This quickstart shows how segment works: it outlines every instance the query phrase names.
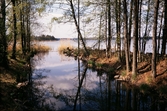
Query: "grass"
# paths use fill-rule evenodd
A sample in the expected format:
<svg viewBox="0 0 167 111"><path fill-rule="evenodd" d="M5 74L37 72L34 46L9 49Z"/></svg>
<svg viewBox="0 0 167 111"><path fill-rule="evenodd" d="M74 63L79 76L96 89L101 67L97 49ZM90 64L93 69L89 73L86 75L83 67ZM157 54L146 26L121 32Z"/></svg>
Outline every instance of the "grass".
<svg viewBox="0 0 167 111"><path fill-rule="evenodd" d="M95 63L96 67L101 68L102 68L102 65L104 64L99 63Z"/></svg>
<svg viewBox="0 0 167 111"><path fill-rule="evenodd" d="M33 43L35 44L31 45L30 49L31 48L30 50L32 51L28 54L32 55L37 54L35 53L47 52L52 49L50 47L40 43ZM16 55L22 55L22 48L21 44L18 43L16 46ZM8 52L10 56L12 53L13 47L11 43L9 46L8 44Z"/></svg>
<svg viewBox="0 0 167 111"><path fill-rule="evenodd" d="M94 61L90 60L88 60L87 63L88 63L88 67L93 67L94 65Z"/></svg>
<svg viewBox="0 0 167 111"><path fill-rule="evenodd" d="M135 80L137 78L137 74L132 74L132 80Z"/></svg>
<svg viewBox="0 0 167 111"><path fill-rule="evenodd" d="M115 73L115 69L114 68L110 68L109 67L108 72L114 74Z"/></svg>
<svg viewBox="0 0 167 111"><path fill-rule="evenodd" d="M89 64L93 64L94 62L92 60L88 60L87 64L88 63Z"/></svg>
<svg viewBox="0 0 167 111"><path fill-rule="evenodd" d="M150 74L147 78L146 76L146 81L149 85L150 84L153 82L153 79L151 75Z"/></svg>
<svg viewBox="0 0 167 111"><path fill-rule="evenodd" d="M141 92L144 93L148 93L150 89L150 86L147 84L141 84L140 87Z"/></svg>
<svg viewBox="0 0 167 111"><path fill-rule="evenodd" d="M126 75L126 70L122 70L124 71L121 71L121 76L125 77Z"/></svg>
<svg viewBox="0 0 167 111"><path fill-rule="evenodd" d="M50 47L43 44L36 44L32 46L31 49L36 52L38 53L43 52L47 52L52 49Z"/></svg>
<svg viewBox="0 0 167 111"><path fill-rule="evenodd" d="M61 54L63 54L63 53L67 48L71 49L75 49L74 48L72 45L71 41L69 40L60 40L60 44L58 48L58 52Z"/></svg>

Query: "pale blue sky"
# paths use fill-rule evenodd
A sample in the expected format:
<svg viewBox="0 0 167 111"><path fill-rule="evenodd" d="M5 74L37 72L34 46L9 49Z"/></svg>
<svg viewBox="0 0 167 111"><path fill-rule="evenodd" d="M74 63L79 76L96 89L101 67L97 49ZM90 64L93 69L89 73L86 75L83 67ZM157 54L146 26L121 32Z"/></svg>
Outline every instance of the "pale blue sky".
<svg viewBox="0 0 167 111"><path fill-rule="evenodd" d="M76 31L74 23L65 23L65 24L63 23L59 24L55 22L53 23L51 23L51 19L54 17L59 17L63 15L58 12L57 13L53 12L50 12L48 13L43 14L41 17L37 17L40 19L36 20L40 23L40 26L38 27L36 35L46 34L47 35L52 35L57 38L72 38L77 37Z"/></svg>

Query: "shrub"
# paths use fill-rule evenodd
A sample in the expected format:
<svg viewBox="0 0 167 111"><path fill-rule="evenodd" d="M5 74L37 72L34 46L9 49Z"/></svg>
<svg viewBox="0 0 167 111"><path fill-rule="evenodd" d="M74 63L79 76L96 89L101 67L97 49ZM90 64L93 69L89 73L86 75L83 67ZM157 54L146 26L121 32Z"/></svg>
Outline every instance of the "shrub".
<svg viewBox="0 0 167 111"><path fill-rule="evenodd" d="M124 70L121 72L121 76L125 77L126 75L126 70Z"/></svg>

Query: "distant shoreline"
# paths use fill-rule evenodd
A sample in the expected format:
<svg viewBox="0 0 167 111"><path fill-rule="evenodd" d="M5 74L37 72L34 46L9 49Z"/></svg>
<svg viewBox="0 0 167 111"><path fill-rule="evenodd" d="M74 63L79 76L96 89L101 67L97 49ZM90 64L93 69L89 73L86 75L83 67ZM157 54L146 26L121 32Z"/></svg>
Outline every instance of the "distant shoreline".
<svg viewBox="0 0 167 111"><path fill-rule="evenodd" d="M57 38L53 36L47 35L42 35L40 36L34 36L33 40L34 38L34 40L43 41L54 41L57 40L55 41L62 40L78 40L78 38ZM98 38L93 37L91 38L84 38L84 40L98 40L99 38L97 37ZM152 39L152 37L145 37L146 40L148 40ZM114 37L113 36L112 40L116 40L118 38ZM101 39L99 40L104 40L107 38L100 38ZM145 38L142 37L139 39L143 40ZM130 38L133 39L133 37ZM161 36L160 39L162 39ZM123 39L125 38L120 38Z"/></svg>

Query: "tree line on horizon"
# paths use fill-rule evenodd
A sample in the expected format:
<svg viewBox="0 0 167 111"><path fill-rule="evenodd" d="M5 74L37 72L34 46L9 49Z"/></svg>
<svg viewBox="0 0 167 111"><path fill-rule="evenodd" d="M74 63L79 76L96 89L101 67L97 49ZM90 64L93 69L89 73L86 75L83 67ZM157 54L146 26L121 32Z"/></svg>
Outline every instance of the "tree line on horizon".
<svg viewBox="0 0 167 111"><path fill-rule="evenodd" d="M99 50L101 41L105 41L106 45L107 57L111 56L111 38L116 37L117 54L119 58L125 57L126 63L126 67L127 73L132 70L133 75L137 75L137 58L142 58L142 54L144 53L147 42L146 40L151 36L152 38L152 43L153 47L152 52L152 75L154 79L156 76L156 72L157 54L159 51L162 58L166 53L167 33L167 0L83 0L85 1L77 0L41 0L1 0L0 3L0 59L1 57L0 65L7 67L8 65L8 53L7 48L9 43L13 42L13 48L11 58L16 59L16 45L19 40L21 42L22 50L23 55L30 51L30 46L32 39L32 27L40 28L38 24L34 22L37 18L36 17L37 12L40 16L44 12L48 12L48 8L55 8L53 4L57 4L59 9L64 9L63 17L55 17L51 19L53 25L56 22L60 23L73 22L76 27L76 32L77 30L79 40L78 44L82 43L82 45L88 57L90 53L85 43L84 38L88 38L90 36L96 37L98 41L98 46ZM130 44L133 40L133 57L131 61L130 54ZM121 42L121 38L124 38L124 43ZM123 46L124 53L122 53L121 47Z"/></svg>
<svg viewBox="0 0 167 111"><path fill-rule="evenodd" d="M43 41L47 41L52 40L50 41L55 40L61 40L58 38L53 37L55 36L47 35L41 35L39 36L33 36L33 40Z"/></svg>

